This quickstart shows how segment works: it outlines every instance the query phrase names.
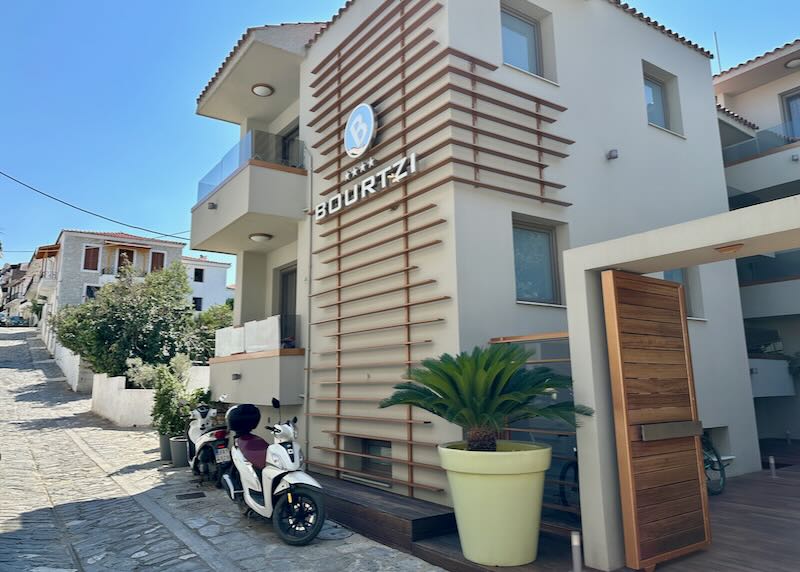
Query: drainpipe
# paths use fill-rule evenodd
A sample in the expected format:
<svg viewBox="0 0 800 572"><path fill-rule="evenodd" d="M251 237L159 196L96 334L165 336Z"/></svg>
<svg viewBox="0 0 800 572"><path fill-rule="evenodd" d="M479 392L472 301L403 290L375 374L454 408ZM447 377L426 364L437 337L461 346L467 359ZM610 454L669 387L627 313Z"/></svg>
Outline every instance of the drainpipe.
<svg viewBox="0 0 800 572"><path fill-rule="evenodd" d="M308 292L306 314L306 325L305 346L306 344L305 361L305 389L304 404L306 408L305 444L306 458L310 455L310 432L311 418L310 413L311 355L311 309L312 305L311 296L312 280L313 224L309 214L313 211L313 154L303 141L303 148L305 153L308 157L308 204L306 216L309 216L308 220L308 256L307 279Z"/></svg>

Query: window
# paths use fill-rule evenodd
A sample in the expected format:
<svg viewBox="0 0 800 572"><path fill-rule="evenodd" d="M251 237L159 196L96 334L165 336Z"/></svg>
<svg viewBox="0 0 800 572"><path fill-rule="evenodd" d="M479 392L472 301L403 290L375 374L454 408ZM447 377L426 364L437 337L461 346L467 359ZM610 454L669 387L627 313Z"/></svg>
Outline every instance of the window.
<svg viewBox="0 0 800 572"><path fill-rule="evenodd" d="M85 300L91 300L95 298L97 293L100 289L100 286L94 285L86 285L85 290L85 294L84 296Z"/></svg>
<svg viewBox="0 0 800 572"><path fill-rule="evenodd" d="M99 269L99 263L100 247L96 246L85 246L83 256L83 270L96 271Z"/></svg>
<svg viewBox="0 0 800 572"><path fill-rule="evenodd" d="M557 260L555 236L554 229L521 221L514 221L513 235L516 281L516 295L518 301L559 304L559 292L557 276Z"/></svg>
<svg viewBox="0 0 800 572"><path fill-rule="evenodd" d="M503 9L501 14L503 57L505 63L537 75L542 75L541 50L541 40L540 27L538 21L526 19Z"/></svg>
<svg viewBox="0 0 800 572"><path fill-rule="evenodd" d="M649 124L672 132L679 135L683 135L683 128L678 80L676 76L644 60L642 64L643 78L643 86L647 118Z"/></svg>
<svg viewBox="0 0 800 572"><path fill-rule="evenodd" d="M198 312L203 310L202 298L200 297L193 297L192 299L193 309Z"/></svg>
<svg viewBox="0 0 800 572"><path fill-rule="evenodd" d="M165 253L153 251L151 254L150 269L151 272L156 272L164 269L165 262Z"/></svg>
<svg viewBox="0 0 800 572"><path fill-rule="evenodd" d="M392 465L391 461L373 458L374 457L386 457L391 458L392 452L391 442L371 439L363 439L361 442L362 446L361 453L370 457L361 457L361 472L378 477L392 478Z"/></svg>
<svg viewBox="0 0 800 572"><path fill-rule="evenodd" d="M790 137L800 137L800 88L782 96L783 102L785 120L787 128L786 135Z"/></svg>
<svg viewBox="0 0 800 572"><path fill-rule="evenodd" d="M193 276L194 282L198 282L200 283L204 282L204 269L199 268L195 268L193 272Z"/></svg>
<svg viewBox="0 0 800 572"><path fill-rule="evenodd" d="M656 79L645 76L644 82L645 86L645 95L647 107L648 122L668 130L668 111L664 85Z"/></svg>
<svg viewBox="0 0 800 572"><path fill-rule="evenodd" d="M684 288L684 293L687 315L690 317L700 318L704 315L702 303L700 275L697 267L666 270L663 275L664 280L680 283Z"/></svg>
<svg viewBox="0 0 800 572"><path fill-rule="evenodd" d="M280 270L279 297L279 305L278 312L281 316L281 341L291 341L296 342L296 329L297 299L296 295L297 283L297 270L296 265Z"/></svg>
<svg viewBox="0 0 800 572"><path fill-rule="evenodd" d="M134 261L135 253L133 249L127 249L121 248L118 250L117 267L120 270L123 266L132 265Z"/></svg>

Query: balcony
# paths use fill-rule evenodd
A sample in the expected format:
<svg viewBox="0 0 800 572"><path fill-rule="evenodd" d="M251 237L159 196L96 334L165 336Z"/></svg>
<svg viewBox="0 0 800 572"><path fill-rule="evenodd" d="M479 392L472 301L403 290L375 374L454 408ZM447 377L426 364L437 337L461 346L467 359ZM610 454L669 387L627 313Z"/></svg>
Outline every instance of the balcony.
<svg viewBox="0 0 800 572"><path fill-rule="evenodd" d="M800 250L791 250L761 256L745 257L736 261L738 274L743 315L744 319L763 318L794 315L800 315Z"/></svg>
<svg viewBox="0 0 800 572"><path fill-rule="evenodd" d="M773 153L783 147L790 146L797 147L800 142L800 122L795 121L784 123L768 129L761 129L755 133L755 137L742 142L727 146L723 148L723 158L726 166L750 160L766 154Z"/></svg>
<svg viewBox="0 0 800 572"><path fill-rule="evenodd" d="M307 200L307 173L303 167L303 143L295 138L287 138L259 131L249 131L198 184L198 202L192 210L192 248L235 254L247 250L272 250L296 240L297 222L302 219ZM265 233L272 236L272 240L258 246L248 238L253 233Z"/></svg>
<svg viewBox="0 0 800 572"><path fill-rule="evenodd" d="M54 271L44 271L40 276L36 288L37 288L36 293L37 297L41 297L48 298L54 294L57 283L57 272L53 270Z"/></svg>
<svg viewBox="0 0 800 572"><path fill-rule="evenodd" d="M103 267L98 280L100 286L114 282L118 279L118 269L111 267ZM133 269L133 282L143 282L147 272L140 268Z"/></svg>
<svg viewBox="0 0 800 572"><path fill-rule="evenodd" d="M252 403L258 405L270 405L273 397L279 399L284 405L300 405L303 401L301 396L304 392L304 348L285 347L292 344L287 341L295 339L297 316L273 316L264 320L247 322L244 326L224 328L216 332L216 346L215 357L210 360L210 388L215 398L229 403Z"/></svg>
<svg viewBox="0 0 800 572"><path fill-rule="evenodd" d="M795 395L794 381L790 373L788 358L781 356L750 356L749 363L751 380L754 398L765 397L783 397Z"/></svg>

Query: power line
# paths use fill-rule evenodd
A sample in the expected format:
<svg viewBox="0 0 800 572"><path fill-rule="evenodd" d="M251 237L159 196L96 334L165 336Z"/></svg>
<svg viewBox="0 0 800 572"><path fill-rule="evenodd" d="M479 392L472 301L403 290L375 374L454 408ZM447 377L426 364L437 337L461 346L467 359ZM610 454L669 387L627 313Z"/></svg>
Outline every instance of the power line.
<svg viewBox="0 0 800 572"><path fill-rule="evenodd" d="M0 175L32 191L76 210L119 225L157 235L157 237L170 237L185 240L185 238L173 234L169 234L139 226L129 224L83 208L42 191L0 170Z"/></svg>

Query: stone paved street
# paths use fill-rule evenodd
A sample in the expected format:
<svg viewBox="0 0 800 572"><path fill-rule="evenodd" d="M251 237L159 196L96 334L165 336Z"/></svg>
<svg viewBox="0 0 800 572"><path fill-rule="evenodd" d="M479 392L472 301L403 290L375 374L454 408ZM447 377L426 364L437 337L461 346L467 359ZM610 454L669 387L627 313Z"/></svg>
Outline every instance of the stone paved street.
<svg viewBox="0 0 800 572"><path fill-rule="evenodd" d="M267 520L244 517L222 492L210 486L198 486L187 469L176 469L159 461L157 436L152 431L119 429L90 413L90 398L70 392L33 329L2 328L0 336L0 572L130 570L206 571L211 570L352 571L417 571L437 569L420 560L367 539L329 522L318 539L306 547L292 548L279 541ZM176 495L202 492L203 497L181 501Z"/></svg>

